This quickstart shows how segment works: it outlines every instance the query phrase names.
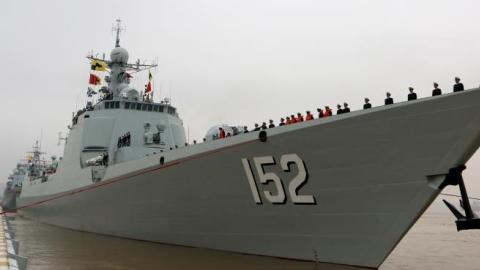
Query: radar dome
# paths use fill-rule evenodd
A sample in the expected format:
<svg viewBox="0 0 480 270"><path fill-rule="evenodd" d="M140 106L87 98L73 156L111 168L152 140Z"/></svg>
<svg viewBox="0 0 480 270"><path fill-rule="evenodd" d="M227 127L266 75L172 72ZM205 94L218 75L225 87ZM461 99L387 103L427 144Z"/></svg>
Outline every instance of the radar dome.
<svg viewBox="0 0 480 270"><path fill-rule="evenodd" d="M139 100L140 98L139 92L133 88L131 87L126 87L122 89L120 94L121 94L122 97L127 99L130 100Z"/></svg>
<svg viewBox="0 0 480 270"><path fill-rule="evenodd" d="M220 124L222 125L216 125L210 128L205 136L205 138L207 141L211 141L217 139L217 137L219 134L219 129L220 127L225 130L226 135L227 134L230 133L231 136L236 135L242 133L243 129L243 127L237 126L239 127L234 126L230 126L225 124Z"/></svg>
<svg viewBox="0 0 480 270"><path fill-rule="evenodd" d="M127 63L128 61L129 55L127 50L121 47L117 47L113 49L111 53L110 58L112 62L121 63Z"/></svg>

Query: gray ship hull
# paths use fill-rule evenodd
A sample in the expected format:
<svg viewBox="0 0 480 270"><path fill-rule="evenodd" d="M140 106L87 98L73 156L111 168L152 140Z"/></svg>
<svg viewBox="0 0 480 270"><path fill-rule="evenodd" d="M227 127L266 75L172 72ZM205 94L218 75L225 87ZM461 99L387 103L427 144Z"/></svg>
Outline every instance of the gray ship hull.
<svg viewBox="0 0 480 270"><path fill-rule="evenodd" d="M161 155L145 158L143 169L132 169L143 161L110 166L109 170L123 172L113 177L106 176L103 181L61 192L36 191L36 186L25 187L18 201L20 214L43 222L77 230L150 241L245 253L377 268L385 259L439 193L439 186L450 168L467 162L480 145L480 89L363 111L267 130L268 138L266 142L259 141L256 132L176 150L162 155L167 162L163 165L156 164ZM289 195L283 203L271 203L265 199L266 194L274 195L279 192L272 181L262 184L258 181L259 175L253 168L253 177L259 192L261 204L255 202L255 196L242 160L246 158L253 167L253 157L272 156L277 164L265 166L263 170L277 174L288 194L289 182L298 173L294 165L291 172L282 170L279 159L286 154L296 154L305 164L308 179L296 191L301 195L313 195L315 204L292 203Z"/></svg>

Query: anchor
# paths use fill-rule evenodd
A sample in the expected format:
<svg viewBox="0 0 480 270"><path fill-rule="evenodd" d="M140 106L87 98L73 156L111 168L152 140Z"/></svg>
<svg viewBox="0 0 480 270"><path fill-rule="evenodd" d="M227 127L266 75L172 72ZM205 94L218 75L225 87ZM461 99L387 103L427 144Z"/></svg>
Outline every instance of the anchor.
<svg viewBox="0 0 480 270"><path fill-rule="evenodd" d="M446 176L444 182L440 186L441 189L448 185L458 185L460 190L461 196L460 204L466 214L462 214L457 208L443 198L443 201L449 209L457 219L455 222L457 227L457 231L477 229L480 229L480 219L472 210L467 192L465 186L463 179L462 172L466 169L466 165L461 165L450 169L449 172Z"/></svg>

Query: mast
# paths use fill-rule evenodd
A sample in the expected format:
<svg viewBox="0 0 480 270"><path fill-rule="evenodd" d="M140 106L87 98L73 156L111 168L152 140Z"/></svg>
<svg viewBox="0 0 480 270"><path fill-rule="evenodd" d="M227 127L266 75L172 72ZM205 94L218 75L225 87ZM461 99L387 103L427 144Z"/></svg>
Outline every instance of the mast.
<svg viewBox="0 0 480 270"><path fill-rule="evenodd" d="M32 159L32 163L38 165L36 164L40 164L42 160L41 159L41 155L45 154L45 152L42 152L41 149L38 139L33 147L33 151L29 152L29 153L33 154Z"/></svg>
<svg viewBox="0 0 480 270"><path fill-rule="evenodd" d="M113 27L113 30L116 31L116 40L115 47L120 47L120 34L122 30L124 30L126 29L121 26L121 19L117 19L116 21L117 25Z"/></svg>
<svg viewBox="0 0 480 270"><path fill-rule="evenodd" d="M109 71L108 69L109 74L108 79L106 78L108 85L107 90L111 96L112 99L117 99L126 94L133 96L137 96L140 99L138 90L136 90L129 86L130 82L131 74L157 67L157 63L147 64L141 64L139 59L136 63L128 63L129 55L128 51L120 46L120 33L126 29L122 24L121 18L116 20L116 25L112 27L112 31L115 31L116 35L115 42L115 47L110 54L110 60L102 59L98 58L92 53L86 57L91 61L101 61L108 65Z"/></svg>

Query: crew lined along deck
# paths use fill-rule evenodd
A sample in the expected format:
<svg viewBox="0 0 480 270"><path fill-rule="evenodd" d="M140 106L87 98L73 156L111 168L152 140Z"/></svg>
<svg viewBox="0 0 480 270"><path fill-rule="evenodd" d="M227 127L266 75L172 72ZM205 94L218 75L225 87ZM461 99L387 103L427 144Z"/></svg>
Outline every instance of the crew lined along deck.
<svg viewBox="0 0 480 270"><path fill-rule="evenodd" d="M258 123L254 123L254 127L251 131L246 125L240 128L236 127L220 126L216 134L213 134L211 139L215 140L246 133L275 128L274 120L271 119L267 122L263 122L260 126ZM284 118L280 118L278 126L282 126L289 125L311 120L333 116L335 115L330 106L325 106L324 109L320 108L317 108L317 114L316 118L310 110L305 111L305 115L299 112L295 114L288 115ZM351 113L348 103L344 102L343 105L343 109L341 104L337 104L336 115ZM455 83L453 86L453 92L460 92L465 90L463 83L461 83L459 77L455 77ZM412 101L417 99L417 95L414 91L414 87L408 87L409 93L407 96L407 101ZM442 95L442 91L439 87L439 83L433 82L434 89L432 91L432 96L438 96ZM390 92L386 92L386 97L383 105L386 106L394 104L394 100ZM369 98L365 98L365 103L363 106L363 110L367 110L373 108ZM225 130L225 128L229 128L231 132ZM203 141L208 140L205 137ZM196 144L195 139L193 144Z"/></svg>
<svg viewBox="0 0 480 270"><path fill-rule="evenodd" d="M309 111L307 109L305 117L299 111L296 115L294 114L289 115L285 118L280 118L279 126L294 124L300 122L307 121L315 119L314 115ZM322 118L326 117L333 116L333 110L329 106L325 106L325 109L317 108L318 118ZM251 131L257 131L269 128L274 128L275 126L274 121L270 119L268 126L266 122L264 122L260 125L256 123L255 128ZM344 102L343 105L337 104L337 109L336 113L337 115L351 112L348 103ZM453 92L457 92L464 91L464 85L460 81L460 77L455 77L455 83L453 86ZM407 101L417 100L417 95L414 91L414 87L408 87L409 93L407 97ZM442 95L442 91L439 87L439 83L433 82L434 89L432 91L432 96L437 96ZM394 104L394 100L390 92L386 92L386 97L383 105L390 105ZM369 98L365 98L365 103L363 106L364 110L373 108ZM223 135L222 133L222 129L219 129L219 133L218 137L223 138L229 134ZM247 133L249 128L245 125L243 133Z"/></svg>

